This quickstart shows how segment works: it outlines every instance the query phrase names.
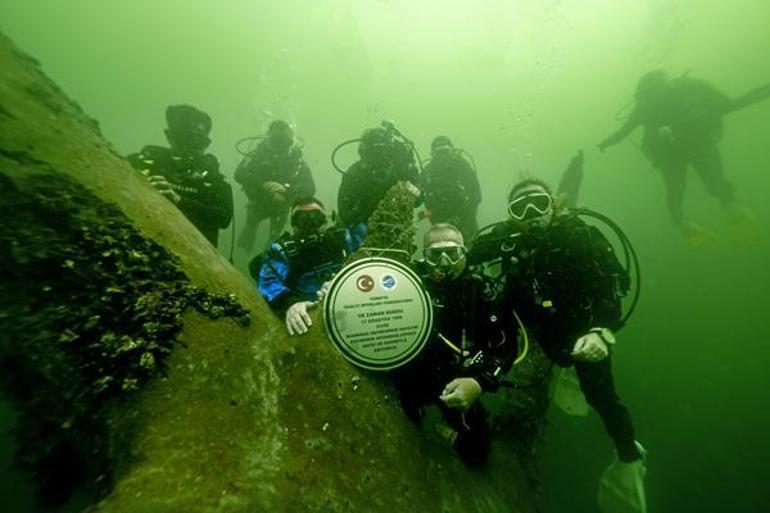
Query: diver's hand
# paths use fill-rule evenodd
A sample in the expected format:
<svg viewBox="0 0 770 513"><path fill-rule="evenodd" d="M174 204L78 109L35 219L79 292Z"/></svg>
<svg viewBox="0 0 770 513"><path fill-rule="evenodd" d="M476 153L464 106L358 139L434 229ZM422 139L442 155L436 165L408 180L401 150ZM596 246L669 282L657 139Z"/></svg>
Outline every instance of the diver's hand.
<svg viewBox="0 0 770 513"><path fill-rule="evenodd" d="M271 195L276 193L281 194L285 194L287 190L285 186L281 183L272 181L267 182L263 183L262 187L264 191Z"/></svg>
<svg viewBox="0 0 770 513"><path fill-rule="evenodd" d="M607 345L598 333L590 333L579 338L576 343L571 353L572 357L577 361L588 362L592 363L600 361L604 359L608 356L609 352Z"/></svg>
<svg viewBox="0 0 770 513"><path fill-rule="evenodd" d="M277 194L285 195L287 191L286 186L280 183L272 181L268 181L263 184L262 187L265 192L270 195L273 196Z"/></svg>
<svg viewBox="0 0 770 513"><path fill-rule="evenodd" d="M295 303L288 308L285 319L286 327L289 335L301 335L307 333L310 326L312 326L312 321L307 311L315 307L317 303L308 301L301 301L296 303Z"/></svg>
<svg viewBox="0 0 770 513"><path fill-rule="evenodd" d="M173 189L170 183L166 179L166 178L160 175L150 175L148 179L151 185L163 195L177 205L181 200L180 195L175 191Z"/></svg>
<svg viewBox="0 0 770 513"><path fill-rule="evenodd" d="M457 378L453 380L444 387L440 399L448 408L466 410L481 396L482 389L480 385L474 378L465 377L463 378Z"/></svg>
<svg viewBox="0 0 770 513"><path fill-rule="evenodd" d="M603 141L597 145L597 149L602 153L603 153L612 145L606 140L604 141Z"/></svg>
<svg viewBox="0 0 770 513"><path fill-rule="evenodd" d="M409 192L417 198L421 195L421 192L419 188L412 183L406 180L402 180L401 183L403 183Z"/></svg>

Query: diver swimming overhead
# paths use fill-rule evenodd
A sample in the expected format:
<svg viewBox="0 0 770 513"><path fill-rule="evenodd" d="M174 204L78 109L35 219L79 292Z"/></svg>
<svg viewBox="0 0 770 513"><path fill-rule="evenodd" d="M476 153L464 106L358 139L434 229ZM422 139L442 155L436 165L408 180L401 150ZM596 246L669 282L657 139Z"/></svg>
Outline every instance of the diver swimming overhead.
<svg viewBox="0 0 770 513"><path fill-rule="evenodd" d="M724 116L770 97L770 84L758 88L739 98L731 99L708 82L684 76L672 79L662 70L646 73L637 84L634 109L622 127L601 142L598 147L602 152L622 141L641 125L644 131L641 148L648 160L662 173L667 193L667 204L671 218L675 226L692 245L701 245L715 241L715 237L686 217L683 206L688 166L692 166L709 193L718 199L725 210L727 221L735 228L751 237L751 232L755 232L751 215L737 200L733 185L725 178L721 154L718 145L722 137Z"/></svg>

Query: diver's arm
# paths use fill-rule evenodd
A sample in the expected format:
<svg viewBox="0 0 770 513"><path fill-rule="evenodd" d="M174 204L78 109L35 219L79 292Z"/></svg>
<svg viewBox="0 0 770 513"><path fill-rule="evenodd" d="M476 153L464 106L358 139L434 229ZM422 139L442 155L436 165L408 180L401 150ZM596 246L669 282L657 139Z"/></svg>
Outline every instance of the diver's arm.
<svg viewBox="0 0 770 513"><path fill-rule="evenodd" d="M730 106L725 113L725 114L733 112L770 98L770 83L768 83L751 91L744 95L731 101Z"/></svg>
<svg viewBox="0 0 770 513"><path fill-rule="evenodd" d="M367 226L364 222L360 221L345 228L345 236L346 250L349 255L356 251L361 247L362 247L368 230Z"/></svg>
<svg viewBox="0 0 770 513"><path fill-rule="evenodd" d="M474 278L466 289L469 309L464 321L467 336L475 346L475 350L467 361L465 376L474 378L479 384L484 392L495 392L500 386L506 374L510 370L517 355L518 325L512 313L511 301L503 301L499 306L484 298L485 282L480 278Z"/></svg>
<svg viewBox="0 0 770 513"><path fill-rule="evenodd" d="M234 180L241 185L242 189L250 201L254 201L264 194L262 187L268 180L267 174L268 168L264 163L264 151L258 147L242 159L234 173Z"/></svg>
<svg viewBox="0 0 770 513"><path fill-rule="evenodd" d="M210 217L216 224L217 228L224 229L229 225L233 216L233 198L231 185L223 179L214 182L210 195L211 199L209 213Z"/></svg>
<svg viewBox="0 0 770 513"><path fill-rule="evenodd" d="M598 146L599 150L603 152L610 147L624 140L632 132L638 127L640 123L636 115L632 114L620 129L601 142Z"/></svg>
<svg viewBox="0 0 770 513"><path fill-rule="evenodd" d="M352 165L343 176L340 187L338 191L338 214L343 224L347 225L359 221L359 219L356 219L359 209L359 202L356 196L361 193L355 189L357 189L355 172L357 168L356 164Z"/></svg>
<svg viewBox="0 0 770 513"><path fill-rule="evenodd" d="M628 291L628 278L623 267L618 260L610 243L598 228L591 226L585 226L583 233L582 256L578 256L584 264L581 279L584 293L590 301L590 328L601 327L615 331L621 327L622 310L619 290Z"/></svg>
<svg viewBox="0 0 770 513"><path fill-rule="evenodd" d="M133 153L125 157L128 162L135 170L142 171L149 168L149 164L146 164L146 159L144 154L140 151L141 152Z"/></svg>
<svg viewBox="0 0 770 513"><path fill-rule="evenodd" d="M197 193L193 195L182 195L178 204L179 208L187 214L203 220L207 223L220 229L227 227L232 219L233 209L232 189L230 185L219 172L219 161L214 155L208 154L203 156L201 161L195 167L202 171L206 171L200 181L195 188Z"/></svg>
<svg viewBox="0 0 770 513"><path fill-rule="evenodd" d="M411 192L415 193L415 201L414 206L415 208L423 204L425 199L425 194L421 187L421 179L419 171L416 165L411 162L407 167L405 175L406 180L414 186L414 188Z"/></svg>
<svg viewBox="0 0 770 513"><path fill-rule="evenodd" d="M218 184L214 185L208 190L199 194L198 197L182 196L177 204L179 208L189 216L198 219L204 219L219 228L224 228L228 226L232 218L233 213L232 192L229 184L223 181Z"/></svg>
<svg viewBox="0 0 770 513"><path fill-rule="evenodd" d="M289 308L295 303L302 301L302 297L296 294L287 286L286 281L290 272L289 264L274 253L263 260L259 270L258 281L258 288L260 293L265 299L270 307L279 317L283 318Z"/></svg>
<svg viewBox="0 0 770 513"><path fill-rule="evenodd" d="M462 179L464 188L467 191L469 204L474 207L478 206L482 200L481 190L477 175L473 168L467 161L463 159Z"/></svg>
<svg viewBox="0 0 770 513"><path fill-rule="evenodd" d="M316 189L315 183L310 169L307 163L302 159L300 159L298 173L290 188L291 195L294 200L304 197L314 196Z"/></svg>
<svg viewBox="0 0 770 513"><path fill-rule="evenodd" d="M170 149L151 145L143 147L140 152L128 155L126 159L134 169L141 172L146 175L159 175L166 176L171 163L170 154Z"/></svg>

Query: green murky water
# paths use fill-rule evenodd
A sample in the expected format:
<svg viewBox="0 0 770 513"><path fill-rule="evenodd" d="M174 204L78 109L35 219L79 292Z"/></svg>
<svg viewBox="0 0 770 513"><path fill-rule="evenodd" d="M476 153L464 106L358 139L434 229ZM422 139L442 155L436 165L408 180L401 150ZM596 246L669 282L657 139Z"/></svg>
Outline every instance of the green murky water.
<svg viewBox="0 0 770 513"><path fill-rule="evenodd" d="M340 178L328 160L334 145L390 118L427 154L431 138L444 133L475 156L484 197L479 217L481 225L503 218L505 192L526 171L554 183L576 150L586 151L586 175L580 203L604 212L621 224L634 242L644 270L644 292L637 314L622 335L615 363L619 389L634 416L638 434L649 450L647 487L651 512L761 512L768 502L770 415L766 413L770 335L766 320L770 293L770 204L766 199L770 183L770 101L726 117L721 147L728 177L735 183L740 200L753 211L765 239L750 246L733 243L719 208L692 173L685 205L689 214L721 239L714 247L697 250L687 247L671 226L664 206L662 181L637 148L640 134L603 155L594 146L618 126L640 75L656 68L707 80L734 97L770 80L770 3L765 0L413 0L221 0L104 2L97 0L8 0L0 4L0 28L42 62L44 70L99 121L107 138L124 154L148 144L163 144L163 111L171 103L191 103L210 113L214 122L212 151L229 177L240 159L233 146L237 139L262 132L274 117L289 120L303 140L321 200L334 205ZM544 465L547 512L593 512L597 478L611 457L611 447L596 416L576 420L552 410ZM2 469L0 510L25 511L32 507L21 477ZM236 191L236 222L242 223L245 197ZM13 414L3 410L3 427L13 425ZM11 449L5 441L0 449L4 466ZM243 269L249 255L236 252L236 262ZM221 235L221 247L229 248L229 232Z"/></svg>

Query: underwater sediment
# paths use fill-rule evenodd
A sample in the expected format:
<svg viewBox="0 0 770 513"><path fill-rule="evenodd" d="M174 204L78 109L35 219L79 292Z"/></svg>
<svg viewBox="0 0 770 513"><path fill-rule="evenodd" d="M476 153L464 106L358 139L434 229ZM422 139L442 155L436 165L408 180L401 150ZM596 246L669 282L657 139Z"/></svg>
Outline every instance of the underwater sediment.
<svg viewBox="0 0 770 513"><path fill-rule="evenodd" d="M310 334L291 338L247 281L210 245L170 202L161 196L114 151L91 119L41 72L37 62L0 37L0 273L2 278L0 360L3 367L2 393L20 412L19 465L33 473L49 506L63 503L74 489L88 489L94 497L93 512L203 511L207 512L302 511L536 512L536 452L526 453L505 435L494 440L490 463L482 470L468 470L444 441L427 429L418 429L404 416L387 381L348 365L327 341L316 309ZM411 233L411 215L392 215L383 224L402 223L401 233ZM373 232L373 245L393 240L392 235ZM535 416L529 432L538 433L540 417ZM409 204L396 194L394 204Z"/></svg>

